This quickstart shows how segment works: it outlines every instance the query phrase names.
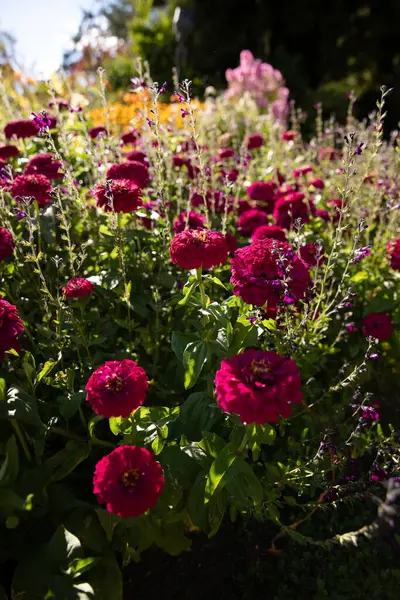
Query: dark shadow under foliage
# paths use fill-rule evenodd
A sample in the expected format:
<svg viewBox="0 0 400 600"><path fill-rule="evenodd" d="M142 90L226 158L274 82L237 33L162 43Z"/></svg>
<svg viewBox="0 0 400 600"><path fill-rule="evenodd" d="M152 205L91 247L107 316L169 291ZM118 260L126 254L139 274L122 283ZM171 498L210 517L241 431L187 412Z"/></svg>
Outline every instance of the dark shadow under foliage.
<svg viewBox="0 0 400 600"><path fill-rule="evenodd" d="M273 534L269 526L252 521L246 525L226 523L217 537L209 540L203 536L194 536L192 549L178 557L171 557L159 550L151 550L143 555L141 562L132 565L125 570L125 599L142 598L172 600L203 600L203 598L227 600L321 600L358 600L366 597L376 600L397 600L400 569L400 555L381 542L360 539L358 547L334 545L329 550L316 546L305 546L285 540L278 542L281 555L272 555L268 550ZM336 513L334 520L341 530L345 531L347 526L353 529L356 522L350 508ZM366 519L373 519L377 510L371 506L371 510L359 511L359 525ZM322 519L315 518L308 526L323 531ZM302 533L308 528L303 525Z"/></svg>

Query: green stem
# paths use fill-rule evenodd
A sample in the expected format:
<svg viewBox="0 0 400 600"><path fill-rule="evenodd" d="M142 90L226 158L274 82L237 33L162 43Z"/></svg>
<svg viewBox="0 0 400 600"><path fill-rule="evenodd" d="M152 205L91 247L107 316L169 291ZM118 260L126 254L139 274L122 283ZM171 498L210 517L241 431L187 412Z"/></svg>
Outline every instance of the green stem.
<svg viewBox="0 0 400 600"><path fill-rule="evenodd" d="M242 453L245 449L246 445L248 441L249 435L248 436L247 426L242 440L237 450L237 453L238 455Z"/></svg>
<svg viewBox="0 0 400 600"><path fill-rule="evenodd" d="M21 445L23 449L28 462L32 462L32 456L29 447L27 443L23 432L17 420L12 420L11 423L15 431Z"/></svg>
<svg viewBox="0 0 400 600"><path fill-rule="evenodd" d="M203 309L205 309L207 304L207 299L206 297L204 284L202 278L202 266L200 266L197 270L197 278L200 292L201 296L201 305Z"/></svg>

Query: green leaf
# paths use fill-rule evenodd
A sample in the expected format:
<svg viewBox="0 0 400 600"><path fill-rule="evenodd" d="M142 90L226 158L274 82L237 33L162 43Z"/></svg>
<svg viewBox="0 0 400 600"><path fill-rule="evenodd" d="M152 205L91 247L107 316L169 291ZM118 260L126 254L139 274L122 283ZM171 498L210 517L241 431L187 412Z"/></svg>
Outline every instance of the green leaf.
<svg viewBox="0 0 400 600"><path fill-rule="evenodd" d="M6 382L4 379L0 378L0 402L5 401L6 399L6 391L7 387Z"/></svg>
<svg viewBox="0 0 400 600"><path fill-rule="evenodd" d="M197 335L182 333L178 331L172 331L171 343L172 349L179 362L182 362L184 350L190 342L196 341L198 339Z"/></svg>
<svg viewBox="0 0 400 600"><path fill-rule="evenodd" d="M216 402L205 392L197 392L190 395L183 404L181 408L180 422L182 423L184 435L190 440L197 441L201 440L204 431L210 431L215 424L221 417L221 413Z"/></svg>
<svg viewBox="0 0 400 600"><path fill-rule="evenodd" d="M228 474L234 463L238 458L236 445L229 442L216 458L212 464L208 476L205 492L205 502L208 503L215 492L222 489L226 484Z"/></svg>
<svg viewBox="0 0 400 600"><path fill-rule="evenodd" d="M177 522L175 523L166 523L156 527L155 543L167 553L173 556L177 556L184 551L189 549L191 545L191 540L185 536L184 522Z"/></svg>
<svg viewBox="0 0 400 600"><path fill-rule="evenodd" d="M47 466L53 469L52 475L50 481L56 482L61 480L71 473L83 461L88 457L91 449L91 445L87 443L80 443L73 441L69 441L66 445L64 449L55 454L46 461L46 466Z"/></svg>
<svg viewBox="0 0 400 600"><path fill-rule="evenodd" d="M195 281L189 285L185 285L183 289L183 297L178 303L179 306L185 306L188 302L192 294L198 286L198 282L197 280Z"/></svg>
<svg viewBox="0 0 400 600"><path fill-rule="evenodd" d="M178 446L166 446L158 456L158 460L168 473L172 479L176 480L181 487L189 489L193 484L196 478L200 468L197 462L186 453Z"/></svg>
<svg viewBox="0 0 400 600"><path fill-rule="evenodd" d="M205 489L207 480L204 473L199 473L193 486L190 491L187 503L190 518L193 524L205 532L209 532L208 507L205 503Z"/></svg>
<svg viewBox="0 0 400 600"><path fill-rule="evenodd" d="M9 438L6 444L5 451L5 459L0 469L0 487L11 487L17 477L19 469L19 456L17 442L14 435Z"/></svg>
<svg viewBox="0 0 400 600"><path fill-rule="evenodd" d="M218 286L221 287L226 290L227 289L226 287L220 279L215 276L210 276L209 279Z"/></svg>
<svg viewBox="0 0 400 600"><path fill-rule="evenodd" d="M52 360L48 360L43 366L41 370L38 374L36 378L36 384L40 383L40 381L50 373L57 364L57 361Z"/></svg>
<svg viewBox="0 0 400 600"><path fill-rule="evenodd" d="M59 406L60 413L65 420L71 419L76 413L81 405L84 398L83 392L73 393L68 392L65 396L61 396L57 397L57 401Z"/></svg>
<svg viewBox="0 0 400 600"><path fill-rule="evenodd" d="M111 432L115 435L119 435L123 430L123 424L126 420L121 417L113 417L109 418L109 425Z"/></svg>
<svg viewBox="0 0 400 600"><path fill-rule="evenodd" d="M216 434L209 432L204 432L203 439L197 444L207 455L211 455L212 457L216 458L225 446L225 440Z"/></svg>
<svg viewBox="0 0 400 600"><path fill-rule="evenodd" d="M38 427L44 427L44 426L39 417L37 407L36 399L20 388L13 386L8 389L6 404L6 418L13 419ZM0 403L0 411L2 411L4 405Z"/></svg>
<svg viewBox="0 0 400 600"><path fill-rule="evenodd" d="M200 374L207 359L207 345L201 341L193 342L187 345L183 354L183 365L185 370L184 383L185 389L189 389L194 386Z"/></svg>
<svg viewBox="0 0 400 600"><path fill-rule="evenodd" d="M230 470L226 485L226 490L233 498L239 508L254 506L260 506L263 499L263 489L261 484L250 465L242 458L239 458L233 465Z"/></svg>
<svg viewBox="0 0 400 600"><path fill-rule="evenodd" d="M51 539L47 549L47 556L51 564L68 566L71 560L83 558L83 549L80 540L61 525L58 528Z"/></svg>
<svg viewBox="0 0 400 600"><path fill-rule="evenodd" d="M31 384L32 384L35 378L36 372L36 367L35 360L33 356L30 352L26 352L23 359L22 364L23 369L28 380Z"/></svg>
<svg viewBox="0 0 400 600"><path fill-rule="evenodd" d="M106 556L101 558L98 563L94 565L86 575L87 582L92 586L94 593L93 598L96 600L123 600L123 583L122 574L115 557L113 556Z"/></svg>

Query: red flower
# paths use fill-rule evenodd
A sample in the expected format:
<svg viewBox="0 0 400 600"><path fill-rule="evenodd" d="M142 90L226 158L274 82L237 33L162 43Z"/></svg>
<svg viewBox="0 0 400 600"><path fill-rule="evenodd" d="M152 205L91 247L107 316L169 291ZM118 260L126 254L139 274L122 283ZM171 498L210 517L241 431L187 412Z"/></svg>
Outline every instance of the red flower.
<svg viewBox="0 0 400 600"><path fill-rule="evenodd" d="M89 136L93 139L95 139L101 135L106 136L108 135L108 132L105 126L95 126L90 128L89 127L88 132Z"/></svg>
<svg viewBox="0 0 400 600"><path fill-rule="evenodd" d="M260 134L255 133L248 136L247 141L247 147L249 150L256 149L260 147L264 144L264 139L262 135Z"/></svg>
<svg viewBox="0 0 400 600"><path fill-rule="evenodd" d="M107 172L107 179L115 180L122 179L127 179L133 182L141 189L145 188L149 182L149 173L147 167L143 163L135 161L128 161L128 162L112 165Z"/></svg>
<svg viewBox="0 0 400 600"><path fill-rule="evenodd" d="M142 204L141 193L141 189L133 182L127 179L108 180L106 183L97 185L93 191L93 195L97 198L97 207L103 207L106 212L112 212L113 208L115 212L129 213L135 211Z"/></svg>
<svg viewBox="0 0 400 600"><path fill-rule="evenodd" d="M323 209L317 209L316 212L316 216L319 217L325 221L330 221L330 217L329 212Z"/></svg>
<svg viewBox="0 0 400 600"><path fill-rule="evenodd" d="M66 110L70 109L70 105L67 100L64 99L60 97L57 97L47 103L49 108L53 108L57 106L60 111L62 110Z"/></svg>
<svg viewBox="0 0 400 600"><path fill-rule="evenodd" d="M95 468L93 483L93 490L99 504L106 504L107 511L120 517L131 518L139 516L155 505L163 490L165 481L163 470L160 464L147 449L126 445L118 447L98 462Z"/></svg>
<svg viewBox="0 0 400 600"><path fill-rule="evenodd" d="M309 179L307 183L308 183L309 186L313 186L316 189L323 190L325 186L324 181L320 178L311 178L313 179Z"/></svg>
<svg viewBox="0 0 400 600"><path fill-rule="evenodd" d="M21 139L32 137L38 135L38 127L34 122L30 120L22 119L10 122L4 127L5 138L9 139L15 137Z"/></svg>
<svg viewBox="0 0 400 600"><path fill-rule="evenodd" d="M294 170L293 173L294 178L298 178L302 175L306 175L314 170L313 169L310 165L304 165Z"/></svg>
<svg viewBox="0 0 400 600"><path fill-rule="evenodd" d="M95 370L90 377L86 386L87 396L86 398L96 413L108 418L113 417L127 417L140 406L145 402L146 393L148 388L148 380L145 371L135 362L129 359L125 359L121 361L109 361Z"/></svg>
<svg viewBox="0 0 400 600"><path fill-rule="evenodd" d="M238 229L243 235L250 236L256 229L262 225L268 224L268 217L266 213L260 210L256 209L251 209L244 212L240 215L238 222Z"/></svg>
<svg viewBox="0 0 400 600"><path fill-rule="evenodd" d="M20 346L17 340L18 335L23 332L24 328L15 306L2 299L0 295L0 360L2 360L6 351L13 349L19 352Z"/></svg>
<svg viewBox="0 0 400 600"><path fill-rule="evenodd" d="M292 141L298 136L298 132L293 130L286 130L288 131L284 131L281 136L281 139L285 141Z"/></svg>
<svg viewBox="0 0 400 600"><path fill-rule="evenodd" d="M129 161L134 161L142 163L146 165L146 167L148 162L146 154L138 150L134 150L126 154L126 159Z"/></svg>
<svg viewBox="0 0 400 600"><path fill-rule="evenodd" d="M5 160L19 156L20 152L18 148L15 146L11 144L7 144L7 145L0 146L0 159Z"/></svg>
<svg viewBox="0 0 400 600"><path fill-rule="evenodd" d="M205 226L205 217L198 213L191 211L189 213L186 211L182 211L177 217L174 221L173 228L175 233L180 233L186 229L190 229L194 230L199 229L203 229Z"/></svg>
<svg viewBox="0 0 400 600"><path fill-rule="evenodd" d="M232 269L231 282L234 286L234 293L239 296L247 303L263 307L267 302L268 309L275 310L279 302L284 298L297 301L304 296L310 281L309 271L306 265L293 251L289 244L267 238L255 240L251 245L237 250L232 261Z"/></svg>
<svg viewBox="0 0 400 600"><path fill-rule="evenodd" d="M276 198L275 195L276 184L272 181L265 182L259 181L251 184L247 189L247 194L250 199L263 203L264 204L259 207L267 213L272 214Z"/></svg>
<svg viewBox="0 0 400 600"><path fill-rule="evenodd" d="M251 236L253 241L259 239L263 239L267 238L274 239L280 241L286 242L286 236L285 232L281 227L274 225L262 225L255 230Z"/></svg>
<svg viewBox="0 0 400 600"><path fill-rule="evenodd" d="M216 373L215 381L217 401L221 409L229 413L237 414L242 422L262 424L278 421L280 415L287 419L292 413L290 403L301 403L303 396L301 389L301 380L298 367L294 360L287 359L275 352L252 349L246 349L243 353L222 361L220 369Z"/></svg>
<svg viewBox="0 0 400 600"><path fill-rule="evenodd" d="M49 179L58 179L63 177L62 163L54 158L50 153L35 155L27 164L24 171L25 175L36 174L40 174L45 176Z"/></svg>
<svg viewBox="0 0 400 600"><path fill-rule="evenodd" d="M203 230L187 230L177 234L172 240L170 248L170 256L173 263L178 264L181 268L190 269L195 269L202 267L207 269L217 265L223 264L227 261L229 249L225 237L222 233L201 229Z"/></svg>
<svg viewBox="0 0 400 600"><path fill-rule="evenodd" d="M11 232L4 228L0 227L0 261L1 261L12 256L14 248L15 247L13 237Z"/></svg>
<svg viewBox="0 0 400 600"><path fill-rule="evenodd" d="M43 175L39 174L24 175L16 176L10 187L10 190L13 197L16 198L20 197L25 198L33 197L38 203L41 208L49 204L51 200L52 185L49 179Z"/></svg>
<svg viewBox="0 0 400 600"><path fill-rule="evenodd" d="M387 252L391 262L392 269L396 271L400 271L400 238L392 241L387 245Z"/></svg>
<svg viewBox="0 0 400 600"><path fill-rule="evenodd" d="M384 341L388 340L391 336L393 332L393 328L392 321L389 315L385 313L371 313L362 319L361 324L361 328L363 333L366 337L370 337L378 339L380 341Z"/></svg>
<svg viewBox="0 0 400 600"><path fill-rule="evenodd" d="M300 254L301 258L308 266L312 267L317 265L318 263L321 264L325 261L321 251L316 247L316 245L310 242L306 244L300 248Z"/></svg>
<svg viewBox="0 0 400 600"><path fill-rule="evenodd" d="M135 129L124 133L121 135L121 139L122 143L126 145L129 144L133 144L137 142L137 141L140 137L140 133L136 130Z"/></svg>
<svg viewBox="0 0 400 600"><path fill-rule="evenodd" d="M219 150L218 154L218 158L221 160L232 158L235 156L235 150L232 148L223 148Z"/></svg>
<svg viewBox="0 0 400 600"><path fill-rule="evenodd" d="M185 164L186 164L188 176L191 180L195 179L200 172L200 171L199 167L195 166L192 165L189 159Z"/></svg>
<svg viewBox="0 0 400 600"><path fill-rule="evenodd" d="M173 163L173 166L180 168L181 167L184 165L186 165L188 161L188 159L178 154L174 154L172 159Z"/></svg>
<svg viewBox="0 0 400 600"><path fill-rule="evenodd" d="M92 294L94 288L94 284L90 281L84 278L74 278L68 282L66 286L62 288L63 294L71 298L75 298L86 297Z"/></svg>
<svg viewBox="0 0 400 600"><path fill-rule="evenodd" d="M276 224L285 229L290 229L296 220L300 220L303 223L309 223L309 206L304 201L304 194L297 192L293 192L279 198L275 205L273 215ZM310 199L309 202L312 211L314 211L314 204Z"/></svg>

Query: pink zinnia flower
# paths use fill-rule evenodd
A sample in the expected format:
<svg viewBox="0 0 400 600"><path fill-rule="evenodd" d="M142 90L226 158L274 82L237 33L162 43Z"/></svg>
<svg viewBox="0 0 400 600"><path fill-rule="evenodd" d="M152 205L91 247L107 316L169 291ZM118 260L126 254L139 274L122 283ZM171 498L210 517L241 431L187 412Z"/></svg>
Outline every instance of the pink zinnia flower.
<svg viewBox="0 0 400 600"><path fill-rule="evenodd" d="M386 341L392 336L393 332L393 326L391 318L388 314L384 313L371 313L363 318L361 322L361 328L363 333L366 337L370 337L378 339L380 341Z"/></svg>
<svg viewBox="0 0 400 600"><path fill-rule="evenodd" d="M130 161L134 161L142 163L146 165L147 167L148 161L146 154L138 150L134 150L129 152L126 155L126 159Z"/></svg>
<svg viewBox="0 0 400 600"><path fill-rule="evenodd" d="M138 140L140 137L140 133L135 129L122 133L121 138L122 143L126 145L131 144L135 144Z"/></svg>
<svg viewBox="0 0 400 600"><path fill-rule="evenodd" d="M260 148L264 143L264 139L262 135L257 133L256 133L249 135L247 139L247 148L250 150Z"/></svg>
<svg viewBox="0 0 400 600"><path fill-rule="evenodd" d="M21 318L19 318L17 307L2 299L0 294L0 360L4 359L5 352L12 349L19 351L20 347L17 338L24 330Z"/></svg>
<svg viewBox="0 0 400 600"><path fill-rule="evenodd" d="M178 264L181 268L188 269L196 269L202 266L207 269L217 265L223 264L227 261L229 249L225 236L221 233L203 229L199 230L186 230L180 233L176 234L171 243L170 250L170 256L173 264Z"/></svg>
<svg viewBox="0 0 400 600"><path fill-rule="evenodd" d="M163 490L165 481L162 466L147 449L125 445L117 448L98 462L95 468L93 483L93 490L99 504L105 504L108 512L124 518L134 518L144 513L155 505Z"/></svg>
<svg viewBox="0 0 400 600"><path fill-rule="evenodd" d="M148 386L148 380L145 371L135 362L129 359L109 361L95 370L90 377L86 386L87 396L86 398L96 413L107 418L114 417L127 417L140 406L144 403Z"/></svg>
<svg viewBox="0 0 400 600"><path fill-rule="evenodd" d="M173 228L175 233L179 233L187 229L203 229L205 226L205 216L195 212L191 211L189 213L186 211L182 211L176 218L173 224Z"/></svg>
<svg viewBox="0 0 400 600"><path fill-rule="evenodd" d="M54 158L50 153L45 153L43 154L39 154L33 157L27 164L24 171L25 175L38 174L43 175L49 179L57 179L62 178L64 174L62 170L62 163Z"/></svg>
<svg viewBox="0 0 400 600"><path fill-rule="evenodd" d="M106 127L102 126L96 126L89 128L88 131L89 136L93 139L95 139L101 135L103 136L107 136L108 134Z"/></svg>
<svg viewBox="0 0 400 600"><path fill-rule="evenodd" d="M217 401L221 409L229 413L237 414L242 422L262 424L269 422L277 422L280 416L287 418L292 414L290 404L302 402L301 380L298 366L294 360L287 359L275 352L252 349L246 349L243 353L222 361L220 369L216 372L215 383Z"/></svg>
<svg viewBox="0 0 400 600"><path fill-rule="evenodd" d="M5 138L10 139L14 137L19 139L23 139L31 137L38 135L38 128L35 123L31 120L27 119L22 119L10 122L4 127Z"/></svg>
<svg viewBox="0 0 400 600"><path fill-rule="evenodd" d="M268 238L273 239L280 241L286 242L286 236L285 232L281 227L274 225L262 225L255 230L251 236L253 241L260 239Z"/></svg>
<svg viewBox="0 0 400 600"><path fill-rule="evenodd" d="M268 215L263 211L256 209L250 209L240 215L238 222L238 229L242 234L247 236L251 236L256 229L262 225L268 224Z"/></svg>
<svg viewBox="0 0 400 600"><path fill-rule="evenodd" d="M314 243L310 242L300 248L300 257L309 267L313 267L324 262L324 258L322 253Z"/></svg>
<svg viewBox="0 0 400 600"><path fill-rule="evenodd" d="M390 259L392 269L396 271L400 271L400 238L389 242L387 246L387 253Z"/></svg>
<svg viewBox="0 0 400 600"><path fill-rule="evenodd" d="M309 165L305 165L298 168L293 171L293 176L294 178L298 178L303 175L303 176L309 174L307 173L313 172L313 168Z"/></svg>
<svg viewBox="0 0 400 600"><path fill-rule="evenodd" d="M295 302L303 298L311 281L307 265L295 254L289 244L268 238L255 240L251 245L237 250L232 261L232 269L231 282L234 286L234 293L239 296L247 303L259 306L267 305L268 309L275 310L284 297L289 295Z"/></svg>
<svg viewBox="0 0 400 600"><path fill-rule="evenodd" d="M272 181L265 182L261 181L258 181L251 184L247 189L247 194L250 199L256 201L260 203L260 208L269 214L273 213L273 210L276 198L275 193L276 188L276 184Z"/></svg>
<svg viewBox="0 0 400 600"><path fill-rule="evenodd" d="M35 198L41 208L49 204L51 200L52 185L49 179L43 175L39 174L24 175L20 175L15 178L10 187L11 194L15 198Z"/></svg>
<svg viewBox="0 0 400 600"><path fill-rule="evenodd" d="M99 184L94 188L93 193L97 200L97 206L103 208L107 212L120 212L127 213L134 212L142 204L141 189L132 181L125 179L110 180L103 184Z"/></svg>
<svg viewBox="0 0 400 600"><path fill-rule="evenodd" d="M323 190L325 186L324 181L320 178L311 178L313 179L309 179L307 183L309 186L313 186L316 189Z"/></svg>
<svg viewBox="0 0 400 600"><path fill-rule="evenodd" d="M4 260L12 256L15 246L13 238L12 233L6 229L0 226L0 261Z"/></svg>
<svg viewBox="0 0 400 600"><path fill-rule="evenodd" d="M92 294L94 287L94 283L84 278L74 278L68 282L66 286L62 288L62 291L65 296L72 298L77 298L86 297Z"/></svg>
<svg viewBox="0 0 400 600"><path fill-rule="evenodd" d="M295 221L300 220L301 223L308 223L310 214L309 205L314 214L315 207L311 199L307 204L304 200L304 194L297 192L293 192L279 198L275 205L273 215L276 224L285 229L290 229L293 225Z"/></svg>
<svg viewBox="0 0 400 600"><path fill-rule="evenodd" d="M0 159L5 160L16 157L20 155L20 151L19 150L16 146L11 144L7 144L7 145L0 146Z"/></svg>
<svg viewBox="0 0 400 600"><path fill-rule="evenodd" d="M147 166L140 162L134 161L128 161L128 162L112 165L107 172L107 179L117 180L118 179L128 179L142 189L146 187L149 182L149 172Z"/></svg>

